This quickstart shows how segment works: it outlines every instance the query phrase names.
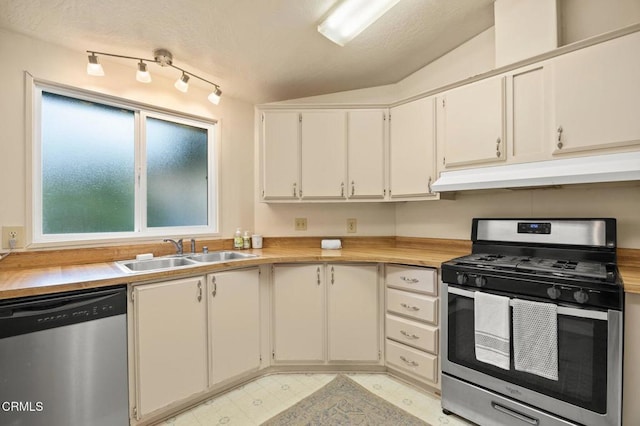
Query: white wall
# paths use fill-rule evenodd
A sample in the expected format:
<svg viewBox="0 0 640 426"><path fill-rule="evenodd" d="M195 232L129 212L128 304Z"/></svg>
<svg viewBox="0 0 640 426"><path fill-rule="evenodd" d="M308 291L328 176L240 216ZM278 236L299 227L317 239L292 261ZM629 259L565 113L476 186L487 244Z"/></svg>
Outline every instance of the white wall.
<svg viewBox="0 0 640 426"><path fill-rule="evenodd" d="M640 22L640 0L558 0L560 19L560 44L565 45Z"/></svg>
<svg viewBox="0 0 640 426"><path fill-rule="evenodd" d="M223 236L231 236L237 226L250 228L253 224L253 109L252 105L226 97L222 98L220 105L215 106L206 99L210 89L205 85L199 86L192 78L188 94L179 93L173 86L174 79L169 76L163 77L150 66L154 82L144 85L135 80L136 64L132 61L111 61L104 57L99 58L107 75L103 77L93 77L86 74L87 55L83 52L74 51L12 32L0 28L0 55L3 59L3 65L0 69L0 119L2 123L0 137L0 226L26 226L28 221L26 207L26 147L32 142L25 139L25 70L36 78L103 93L209 119L220 119L222 135L221 146L221 228Z"/></svg>

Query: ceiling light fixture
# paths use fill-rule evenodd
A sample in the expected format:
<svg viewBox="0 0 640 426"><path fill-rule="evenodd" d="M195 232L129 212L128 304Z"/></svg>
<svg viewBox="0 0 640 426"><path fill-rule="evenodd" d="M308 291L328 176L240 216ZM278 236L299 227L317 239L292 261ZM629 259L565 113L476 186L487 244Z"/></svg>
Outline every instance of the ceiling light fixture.
<svg viewBox="0 0 640 426"><path fill-rule="evenodd" d="M316 29L330 40L339 45L343 46L350 41L389 10L401 0L343 0Z"/></svg>
<svg viewBox="0 0 640 426"><path fill-rule="evenodd" d="M144 83L151 83L151 76L147 68L147 63L155 63L163 67L169 66L182 72L181 76L176 82L174 86L179 90L186 93L188 90L188 82L191 76L214 86L214 89L208 97L209 101L216 105L219 103L222 92L219 85L183 69L173 64L173 56L167 49L157 49L152 53L155 55L153 59L134 57L109 53L92 51L87 51L89 60L87 67L87 74L95 76L105 76L104 70L98 60L98 55L129 59L138 61L136 76L137 80Z"/></svg>

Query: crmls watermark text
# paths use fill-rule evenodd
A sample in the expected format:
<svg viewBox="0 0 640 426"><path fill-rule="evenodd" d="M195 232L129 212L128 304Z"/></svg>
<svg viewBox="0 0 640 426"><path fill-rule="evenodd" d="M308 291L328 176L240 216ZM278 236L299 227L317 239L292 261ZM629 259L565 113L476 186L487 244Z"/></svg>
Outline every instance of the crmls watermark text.
<svg viewBox="0 0 640 426"><path fill-rule="evenodd" d="M35 402L31 401L3 401L0 405L0 411L5 412L40 412L44 410L44 406L43 402L39 401Z"/></svg>

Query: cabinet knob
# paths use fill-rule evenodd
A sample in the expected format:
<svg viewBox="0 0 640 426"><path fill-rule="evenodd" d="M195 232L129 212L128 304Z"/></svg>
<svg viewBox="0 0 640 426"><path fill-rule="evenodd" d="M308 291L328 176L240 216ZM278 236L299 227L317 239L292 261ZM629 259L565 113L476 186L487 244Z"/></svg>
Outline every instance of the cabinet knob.
<svg viewBox="0 0 640 426"><path fill-rule="evenodd" d="M293 183L293 197L297 197L297 183Z"/></svg>
<svg viewBox="0 0 640 426"><path fill-rule="evenodd" d="M341 195L339 196L344 197L344 182L342 182L341 185Z"/></svg>
<svg viewBox="0 0 640 426"><path fill-rule="evenodd" d="M201 302L202 298L202 285L201 281L198 281L197 288L198 286L198 294L197 298L198 302Z"/></svg>
<svg viewBox="0 0 640 426"><path fill-rule="evenodd" d="M501 156L500 147L501 142L501 138L499 137L496 142L496 156L499 158Z"/></svg>
<svg viewBox="0 0 640 426"><path fill-rule="evenodd" d="M355 194L355 183L352 179L351 186L351 196L353 197Z"/></svg>

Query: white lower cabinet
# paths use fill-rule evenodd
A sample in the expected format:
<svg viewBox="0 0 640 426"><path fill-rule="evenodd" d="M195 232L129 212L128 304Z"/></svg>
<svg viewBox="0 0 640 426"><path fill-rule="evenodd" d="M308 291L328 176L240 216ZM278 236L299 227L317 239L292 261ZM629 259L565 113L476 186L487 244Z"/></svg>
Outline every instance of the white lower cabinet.
<svg viewBox="0 0 640 426"><path fill-rule="evenodd" d="M325 308L324 265L278 265L273 267L273 358L275 362L281 361L320 362L324 361Z"/></svg>
<svg viewBox="0 0 640 426"><path fill-rule="evenodd" d="M328 316L328 361L356 361L377 363L380 358L380 334L378 325L379 319L378 265L358 265L331 264L327 266L328 280L328 304L327 308Z"/></svg>
<svg viewBox="0 0 640 426"><path fill-rule="evenodd" d="M210 376L209 385L212 386L231 378L256 370L260 367L260 274L259 268L225 271L207 275L209 348L210 360Z"/></svg>
<svg viewBox="0 0 640 426"><path fill-rule="evenodd" d="M385 279L386 285L386 365L434 387L439 388L439 374L438 359L439 351L438 338L439 334L438 321L438 311L439 301L437 295L437 273L436 269L399 265L389 265L386 269Z"/></svg>
<svg viewBox="0 0 640 426"><path fill-rule="evenodd" d="M320 264L309 265L278 265L273 267L273 358L276 363L305 363L348 362L379 363L380 354L380 315L378 265Z"/></svg>
<svg viewBox="0 0 640 426"><path fill-rule="evenodd" d="M180 401L207 390L207 361L206 300L203 295L206 284L204 276L136 286L133 289L134 311L134 333L136 414L137 420L176 401Z"/></svg>

